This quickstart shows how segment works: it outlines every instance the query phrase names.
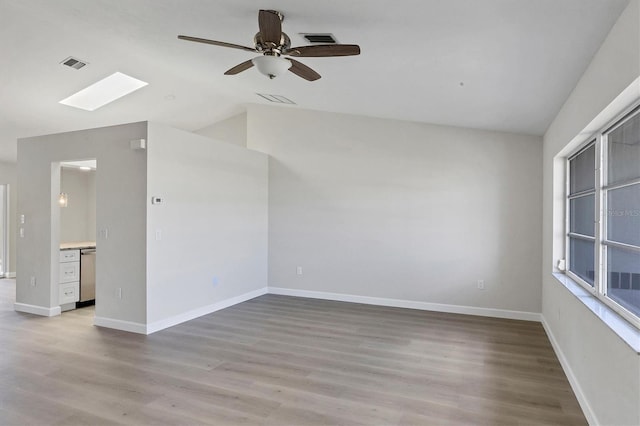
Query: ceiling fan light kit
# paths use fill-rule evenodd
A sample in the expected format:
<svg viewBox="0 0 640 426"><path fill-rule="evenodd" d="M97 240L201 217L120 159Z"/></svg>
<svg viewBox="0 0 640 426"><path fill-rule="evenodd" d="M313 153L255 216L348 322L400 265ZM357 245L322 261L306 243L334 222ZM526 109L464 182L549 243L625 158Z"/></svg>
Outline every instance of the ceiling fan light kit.
<svg viewBox="0 0 640 426"><path fill-rule="evenodd" d="M226 71L224 75L235 75L256 65L259 72L272 79L285 73L287 70L308 81L314 81L321 78L320 74L309 67L293 59L286 59L281 56L306 57L323 57L352 56L360 54L360 46L352 44L322 44L306 46L291 47L290 37L282 31L282 25L283 15L279 12L272 10L260 10L258 17L259 31L254 37L254 48L235 44L190 36L178 35L178 39L248 51L262 54L262 55L241 63Z"/></svg>
<svg viewBox="0 0 640 426"><path fill-rule="evenodd" d="M292 62L285 58L273 55L264 55L253 58L252 61L253 65L257 68L260 73L272 79L285 73L292 67Z"/></svg>

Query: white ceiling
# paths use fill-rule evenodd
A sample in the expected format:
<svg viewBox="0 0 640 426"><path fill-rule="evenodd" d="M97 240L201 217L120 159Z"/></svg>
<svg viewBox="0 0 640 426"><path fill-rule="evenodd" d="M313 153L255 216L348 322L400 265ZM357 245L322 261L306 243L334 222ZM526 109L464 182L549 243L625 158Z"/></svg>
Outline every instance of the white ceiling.
<svg viewBox="0 0 640 426"><path fill-rule="evenodd" d="M12 161L16 156L15 138L149 119L192 131L242 111L247 103L264 103L255 92L284 95L304 108L540 135L546 129L629 0L406 0L394 2L379 0L324 0L313 3L299 0L246 1L229 0L0 0L0 159ZM271 82L252 68L236 76L223 76L225 70L252 57L252 53L178 40L178 33L251 46L257 27L257 13L260 8L275 9L285 13L284 29L296 45L304 44L298 32L332 32L342 43L359 43L363 51L359 57L299 59L324 76L318 82L307 82L290 73ZM148 86L92 113L57 104L60 100L117 70L148 82ZM79 71L58 64L70 55L90 63Z"/></svg>

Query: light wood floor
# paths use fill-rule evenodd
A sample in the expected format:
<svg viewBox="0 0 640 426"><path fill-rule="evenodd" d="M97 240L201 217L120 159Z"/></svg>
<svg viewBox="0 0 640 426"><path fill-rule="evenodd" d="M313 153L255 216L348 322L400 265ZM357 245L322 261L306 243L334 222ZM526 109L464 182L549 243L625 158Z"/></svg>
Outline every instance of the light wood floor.
<svg viewBox="0 0 640 426"><path fill-rule="evenodd" d="M267 295L146 337L92 326L93 310L84 308L51 319L13 312L12 305L16 287L12 280L0 280L0 425L135 424L235 424L304 425L308 424L425 425L494 425L545 424L560 425L587 424L540 323L534 323Z"/></svg>

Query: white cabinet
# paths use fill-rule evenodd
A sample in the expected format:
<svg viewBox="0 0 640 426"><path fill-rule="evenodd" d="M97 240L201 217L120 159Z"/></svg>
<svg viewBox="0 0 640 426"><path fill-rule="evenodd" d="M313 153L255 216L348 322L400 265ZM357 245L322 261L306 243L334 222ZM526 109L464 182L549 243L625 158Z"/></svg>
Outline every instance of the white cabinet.
<svg viewBox="0 0 640 426"><path fill-rule="evenodd" d="M61 263L80 261L80 250L76 249L68 249L66 250L60 250L59 261Z"/></svg>
<svg viewBox="0 0 640 426"><path fill-rule="evenodd" d="M80 261L72 262L60 263L59 270L59 283L79 282L80 276Z"/></svg>
<svg viewBox="0 0 640 426"><path fill-rule="evenodd" d="M79 282L73 282L71 283L59 284L59 303L60 305L77 302L79 299Z"/></svg>
<svg viewBox="0 0 640 426"><path fill-rule="evenodd" d="M62 305L79 301L80 262L80 250L61 250L59 260L60 260L59 269L59 304Z"/></svg>

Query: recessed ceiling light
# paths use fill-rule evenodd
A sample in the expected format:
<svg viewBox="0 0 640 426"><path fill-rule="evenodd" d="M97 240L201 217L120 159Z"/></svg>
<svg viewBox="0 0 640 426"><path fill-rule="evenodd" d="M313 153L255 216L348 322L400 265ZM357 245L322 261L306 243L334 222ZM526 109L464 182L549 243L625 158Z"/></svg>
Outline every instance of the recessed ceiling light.
<svg viewBox="0 0 640 426"><path fill-rule="evenodd" d="M90 160L68 161L60 162L62 168L68 169L83 170L87 170L87 171L96 169L97 163L95 159Z"/></svg>
<svg viewBox="0 0 640 426"><path fill-rule="evenodd" d="M149 84L119 72L115 73L60 101L59 103L89 111L93 111L128 94L129 94Z"/></svg>

